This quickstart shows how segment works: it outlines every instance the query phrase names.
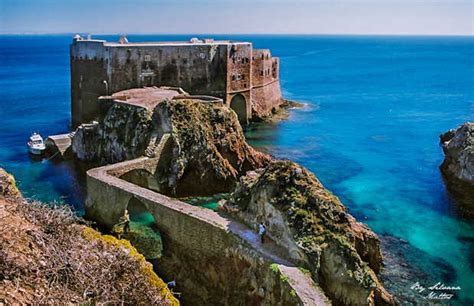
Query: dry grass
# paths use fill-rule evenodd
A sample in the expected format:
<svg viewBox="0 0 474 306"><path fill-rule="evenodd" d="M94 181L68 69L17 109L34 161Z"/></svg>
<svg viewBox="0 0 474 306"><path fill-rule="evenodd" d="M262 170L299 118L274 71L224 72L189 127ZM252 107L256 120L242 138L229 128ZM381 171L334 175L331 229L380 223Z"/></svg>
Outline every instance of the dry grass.
<svg viewBox="0 0 474 306"><path fill-rule="evenodd" d="M152 304L165 305L177 303L162 281L151 271L151 265L145 262L142 256L125 241L121 241L109 236L104 236L85 226L79 224L79 220L67 206L49 207L37 202L29 203L20 198L2 199L0 194L0 303L13 304L19 303L48 304L84 303L89 304Z"/></svg>

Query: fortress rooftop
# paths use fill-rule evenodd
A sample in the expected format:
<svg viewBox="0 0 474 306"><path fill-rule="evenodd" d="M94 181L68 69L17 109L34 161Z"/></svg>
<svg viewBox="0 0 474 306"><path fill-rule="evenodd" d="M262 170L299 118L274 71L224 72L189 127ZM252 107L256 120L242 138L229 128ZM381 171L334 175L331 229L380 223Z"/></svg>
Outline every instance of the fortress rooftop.
<svg viewBox="0 0 474 306"><path fill-rule="evenodd" d="M180 99L195 100L206 102L218 102L222 103L222 99L210 96L200 95L190 95L182 89L178 87L160 87L152 86L154 87L134 88L125 90L114 93L112 96L102 96L101 99L109 100L111 99L117 102L143 107L152 110L156 105L165 100L176 100Z"/></svg>
<svg viewBox="0 0 474 306"><path fill-rule="evenodd" d="M105 40L93 39L90 37L85 38L77 34L74 38L74 42L90 42L101 43L105 46L110 47L135 47L158 46L175 46L206 45L218 45L241 44L250 44L250 42L246 42L226 40L215 40L210 38L200 39L196 38L192 38L188 41L168 41L146 42L129 42L127 38L124 36L121 37L118 42L108 42Z"/></svg>
<svg viewBox="0 0 474 306"><path fill-rule="evenodd" d="M157 104L164 100L169 99L182 95L185 92L179 89L169 88L146 87L144 88L136 88L120 91L112 95L112 98L116 101L124 102L125 103L144 107L150 109L154 108Z"/></svg>

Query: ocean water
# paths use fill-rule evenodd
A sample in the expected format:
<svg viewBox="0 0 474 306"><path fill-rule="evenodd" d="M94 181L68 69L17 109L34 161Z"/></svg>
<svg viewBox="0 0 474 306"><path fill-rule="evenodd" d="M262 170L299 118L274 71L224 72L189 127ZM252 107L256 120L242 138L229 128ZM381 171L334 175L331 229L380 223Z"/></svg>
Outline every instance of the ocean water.
<svg viewBox="0 0 474 306"><path fill-rule="evenodd" d="M281 58L281 85L285 97L306 103L306 108L291 111L290 119L275 124L250 126L245 133L253 145L278 157L292 159L313 171L326 187L338 195L351 213L369 226L382 237L384 247L412 273L387 279L391 287L410 292L409 284L419 283L427 287L438 281L450 286L459 286L452 304L471 305L474 301L474 222L462 216L456 208L457 203L448 193L438 168L443 158L438 135L468 120L474 121L474 37L260 36L229 36L233 39L252 41L258 48L270 48L273 54ZM26 151L26 141L32 131L38 131L44 136L68 131L70 112L68 48L72 35L47 36L0 36L0 166L15 175L19 186L25 196L45 201L57 201L70 204L80 211L84 200L84 180L72 164L30 159ZM130 41L188 39L193 36L147 36L129 35ZM115 40L116 36L104 37Z"/></svg>

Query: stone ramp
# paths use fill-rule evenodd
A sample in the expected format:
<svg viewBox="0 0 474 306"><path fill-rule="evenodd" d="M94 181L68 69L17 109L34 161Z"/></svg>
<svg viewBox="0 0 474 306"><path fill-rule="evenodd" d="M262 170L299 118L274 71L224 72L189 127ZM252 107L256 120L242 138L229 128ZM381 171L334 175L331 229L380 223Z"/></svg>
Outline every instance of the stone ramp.
<svg viewBox="0 0 474 306"><path fill-rule="evenodd" d="M71 132L67 134L51 135L45 140L45 144L49 154L52 155L58 155L62 157L68 157L68 155L71 155L71 147L73 134Z"/></svg>
<svg viewBox="0 0 474 306"><path fill-rule="evenodd" d="M292 264L285 256L285 251L273 241L267 237L264 244L261 243L260 238L256 231L239 222L232 220L229 216L224 216L230 220L231 220L228 228L231 233L236 235L246 242L263 257L268 259L276 263L282 276L287 278L290 285L299 297L304 305L331 305L330 301L325 295L321 288L313 281L311 277Z"/></svg>
<svg viewBox="0 0 474 306"><path fill-rule="evenodd" d="M297 267L280 264L279 267L281 273L288 278L288 281L290 285L296 292L302 301L303 305L331 305L331 303L322 290L312 279Z"/></svg>

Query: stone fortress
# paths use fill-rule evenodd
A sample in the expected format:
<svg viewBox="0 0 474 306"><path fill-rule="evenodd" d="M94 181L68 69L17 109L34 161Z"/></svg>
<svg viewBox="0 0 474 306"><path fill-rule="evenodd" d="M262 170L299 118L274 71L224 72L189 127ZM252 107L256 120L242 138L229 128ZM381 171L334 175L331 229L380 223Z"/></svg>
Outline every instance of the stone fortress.
<svg viewBox="0 0 474 306"><path fill-rule="evenodd" d="M279 80L279 59L272 56L268 49L254 49L251 42L220 41L193 38L186 42L130 42L123 35L118 42L109 42L76 35L70 47L72 126L76 127L96 119L100 108L98 97L132 88L159 86L181 87L186 91L196 95L208 95L220 98L236 112L241 122L246 123L253 117L261 117L269 115L282 101Z"/></svg>
<svg viewBox="0 0 474 306"><path fill-rule="evenodd" d="M71 46L71 95L73 133L49 136L46 142L50 157L72 158L87 165L102 166L87 171L87 198L85 202L85 216L107 231L112 230L126 210L138 209L150 213L160 234L163 252L155 267L161 276L168 280L176 280L181 292L180 301L188 305L396 305L395 301L377 277L382 265L382 257L378 237L368 228L354 219L337 198L324 188L314 175L297 164L280 160L254 149L247 143L241 124L272 116L280 108L292 107L295 103L281 98L279 79L279 59L271 57L269 50L253 49L252 43L192 39L188 42L131 43L123 36L117 44L76 35ZM212 210L183 202L190 197L211 197L227 194L219 203L218 209ZM262 245L254 226L263 220L267 227L267 241Z"/></svg>

